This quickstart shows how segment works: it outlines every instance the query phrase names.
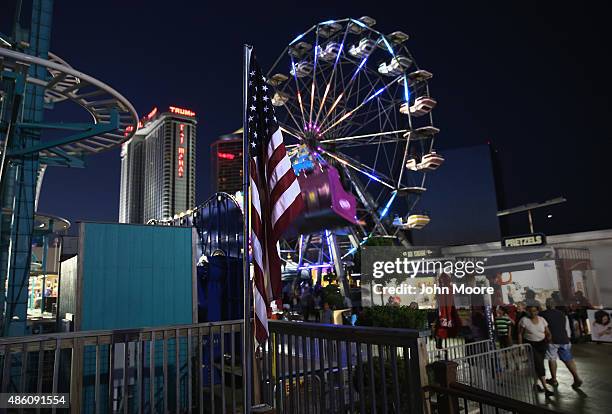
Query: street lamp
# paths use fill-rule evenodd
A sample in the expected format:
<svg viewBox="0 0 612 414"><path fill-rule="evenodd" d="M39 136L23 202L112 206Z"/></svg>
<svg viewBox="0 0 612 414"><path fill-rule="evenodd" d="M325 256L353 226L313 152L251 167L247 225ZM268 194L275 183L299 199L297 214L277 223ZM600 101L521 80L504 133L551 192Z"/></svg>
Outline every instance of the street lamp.
<svg viewBox="0 0 612 414"><path fill-rule="evenodd" d="M532 216L531 211L535 209L563 203L568 200L563 197L559 197L540 203L530 203L523 205L511 208L506 210L498 211L497 216L500 217L527 211L529 223L530 233L534 233L534 229ZM547 218L552 218L552 214L548 214Z"/></svg>

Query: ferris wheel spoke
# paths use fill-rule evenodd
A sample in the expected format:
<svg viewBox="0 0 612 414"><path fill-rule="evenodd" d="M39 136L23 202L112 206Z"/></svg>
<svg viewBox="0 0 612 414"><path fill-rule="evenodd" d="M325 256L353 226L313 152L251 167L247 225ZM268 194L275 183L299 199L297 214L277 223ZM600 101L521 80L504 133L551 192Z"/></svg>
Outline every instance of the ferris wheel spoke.
<svg viewBox="0 0 612 414"><path fill-rule="evenodd" d="M299 82L297 75L297 68L294 60L292 56L291 57L291 65L293 72L293 76L295 81L296 89L296 93L302 118L302 120L305 120L304 112L304 108L300 91L300 87ZM304 126L302 126L302 129L304 129Z"/></svg>
<svg viewBox="0 0 612 414"><path fill-rule="evenodd" d="M381 137L389 139L384 143L398 142L404 140L403 135L404 133L408 132L408 129L402 129L398 130L374 133L334 138L326 139L320 141L321 144L329 144L333 143L337 144L343 143L346 144L354 143L357 145L367 144L371 142L372 138ZM340 147L339 145L336 147Z"/></svg>
<svg viewBox="0 0 612 414"><path fill-rule="evenodd" d="M335 153L330 152L318 147L318 149L321 153L330 157L345 166L361 173L367 177L393 190L395 190L391 179L383 174L360 162L345 154Z"/></svg>
<svg viewBox="0 0 612 414"><path fill-rule="evenodd" d="M348 135L348 130L351 130L350 134L356 134L360 131L366 130L370 125L383 117L388 117L388 112L395 111L395 106L392 104L382 107L379 106L382 101L378 100L373 102L365 109L360 111L359 114L352 118L352 120L342 124L336 133L342 135ZM388 121L383 125L379 126L379 130L383 130L387 128L386 125L394 125Z"/></svg>
<svg viewBox="0 0 612 414"><path fill-rule="evenodd" d="M293 113L294 112L300 112L300 108L296 102L292 99L288 99L283 105L286 113L287 113L295 125L298 131L304 131L304 125L299 122L298 121ZM288 96L297 96L297 91L300 89L293 89L291 86L292 82L284 82L280 87L276 87L275 90L279 92ZM280 115L280 112L277 114Z"/></svg>
<svg viewBox="0 0 612 414"><path fill-rule="evenodd" d="M341 116L339 118L333 119L328 127L324 129L322 133L323 135L328 132L341 122L350 117L351 116L384 92L397 82L399 78L395 78L390 82L381 87L375 91L381 82L379 77L375 82L371 81L369 77L366 75L370 88L369 92L364 100L353 109L345 113Z"/></svg>
<svg viewBox="0 0 612 414"><path fill-rule="evenodd" d="M302 136L300 136L299 132L294 130L292 128L285 125L286 126L280 126L281 131L285 134L297 139L298 141L302 142L303 140Z"/></svg>
<svg viewBox="0 0 612 414"><path fill-rule="evenodd" d="M387 111L382 108L382 100L377 101L379 107L379 111L384 114L384 118L380 116L378 117L379 121L379 129L384 130L387 124L391 124L391 122ZM397 170L396 161L397 152L399 145L395 145L393 148L393 153L392 160L386 164L390 169L392 171L391 176L395 176L394 172ZM403 166L400 166L400 169L403 169ZM390 108L393 109L393 107Z"/></svg>
<svg viewBox="0 0 612 414"><path fill-rule="evenodd" d="M339 47L338 52L334 61L331 73L328 80L323 97L319 104L319 108L315 120L315 125L319 125L318 120L321 112L325 106L326 100L331 88L331 85L334 80L334 76L342 55L344 53L345 45L346 38L348 33L349 25L347 24L345 28L342 36L342 40Z"/></svg>
<svg viewBox="0 0 612 414"><path fill-rule="evenodd" d="M326 122L330 115L335 114L334 110L340 101L343 95L347 99L346 97L354 96L356 102L362 101L360 100L361 92L367 91L365 99L374 92L378 84L381 83L379 78L374 83L367 77L368 83L362 89L360 84L358 85L357 90L354 95L351 93L347 94L341 94L330 109L323 120L320 123L321 127L326 126ZM346 101L346 105L342 111L341 109L339 116L334 116L330 122L332 124L341 117L346 114L346 107L350 105L350 101ZM360 80L362 76L358 76L357 79Z"/></svg>
<svg viewBox="0 0 612 414"><path fill-rule="evenodd" d="M312 117L315 100L316 77L318 66L318 60L319 38L319 34L318 25L317 25L315 45L313 49L313 59L314 63L313 72L313 76L311 86L310 97L309 120L309 124L312 125Z"/></svg>

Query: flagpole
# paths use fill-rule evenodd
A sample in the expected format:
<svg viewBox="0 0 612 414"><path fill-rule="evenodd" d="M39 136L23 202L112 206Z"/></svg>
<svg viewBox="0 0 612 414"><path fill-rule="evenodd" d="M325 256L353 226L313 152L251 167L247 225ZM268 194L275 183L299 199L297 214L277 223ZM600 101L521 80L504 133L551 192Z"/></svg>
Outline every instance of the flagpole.
<svg viewBox="0 0 612 414"><path fill-rule="evenodd" d="M243 329L242 360L243 370L243 412L247 414L251 414L252 376L252 354L253 348L251 322L251 292L252 286L250 278L249 248L250 232L250 190L249 185L250 181L249 166L250 157L249 150L247 109L249 69L252 46L244 44L243 88L243 201L243 221L244 225L243 234L243 278L244 282Z"/></svg>

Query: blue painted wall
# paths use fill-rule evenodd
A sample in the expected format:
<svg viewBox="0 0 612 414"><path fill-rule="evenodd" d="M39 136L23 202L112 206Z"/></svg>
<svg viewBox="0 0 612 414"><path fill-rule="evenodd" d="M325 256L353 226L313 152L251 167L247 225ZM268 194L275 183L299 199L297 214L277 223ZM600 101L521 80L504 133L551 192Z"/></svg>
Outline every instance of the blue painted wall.
<svg viewBox="0 0 612 414"><path fill-rule="evenodd" d="M193 249L191 228L98 223L81 223L81 245L79 253L81 305L78 314L80 321L79 330L116 329L146 327L193 323Z"/></svg>

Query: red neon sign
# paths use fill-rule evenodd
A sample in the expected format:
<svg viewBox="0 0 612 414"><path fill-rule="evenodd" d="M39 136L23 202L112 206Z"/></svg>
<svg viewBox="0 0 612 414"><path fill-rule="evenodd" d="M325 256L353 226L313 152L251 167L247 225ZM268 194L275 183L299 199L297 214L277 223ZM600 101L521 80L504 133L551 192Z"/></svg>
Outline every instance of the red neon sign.
<svg viewBox="0 0 612 414"><path fill-rule="evenodd" d="M183 177L184 175L184 164L185 148L181 146L179 146L178 149L178 168L177 172L179 177ZM179 124L179 145L180 145L184 145L185 131L184 133L185 125L183 124Z"/></svg>
<svg viewBox="0 0 612 414"><path fill-rule="evenodd" d="M157 113L158 112L158 108L156 107L154 107L148 115L147 115L145 119L147 120L151 120Z"/></svg>
<svg viewBox="0 0 612 414"><path fill-rule="evenodd" d="M179 178L184 176L184 160L185 148L179 146L178 151L178 174Z"/></svg>
<svg viewBox="0 0 612 414"><path fill-rule="evenodd" d="M231 160L235 159L235 155L230 153L228 153L218 152L218 158L223 159Z"/></svg>
<svg viewBox="0 0 612 414"><path fill-rule="evenodd" d="M170 112L176 114L191 117L195 117L195 112L189 109L180 108L172 106L170 106L169 109Z"/></svg>

